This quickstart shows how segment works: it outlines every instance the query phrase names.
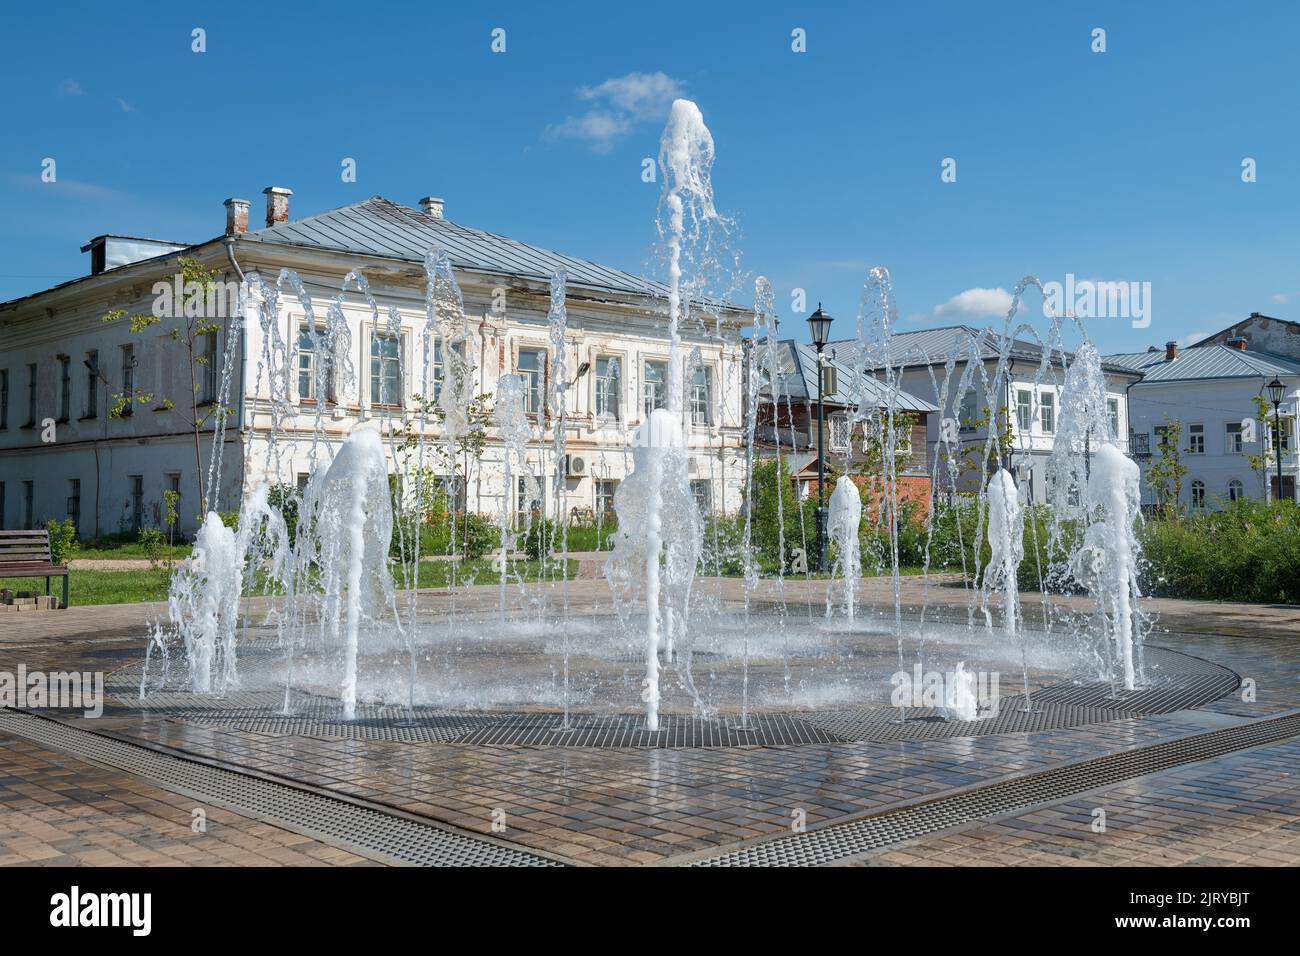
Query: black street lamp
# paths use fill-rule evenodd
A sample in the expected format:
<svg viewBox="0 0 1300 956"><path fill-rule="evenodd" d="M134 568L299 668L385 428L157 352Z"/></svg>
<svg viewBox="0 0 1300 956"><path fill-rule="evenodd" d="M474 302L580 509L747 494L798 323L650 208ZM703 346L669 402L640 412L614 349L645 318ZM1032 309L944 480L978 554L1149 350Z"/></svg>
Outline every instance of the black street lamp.
<svg viewBox="0 0 1300 956"><path fill-rule="evenodd" d="M1275 410L1275 427L1274 450L1277 461L1277 492L1276 497L1279 502L1283 494L1282 439L1282 431L1280 417L1280 407L1285 387L1276 376L1273 381L1269 382L1265 387Z"/></svg>
<svg viewBox="0 0 1300 956"><path fill-rule="evenodd" d="M816 515L816 531L817 571L826 571L827 556L824 441L824 391L825 377L822 360L822 352L830 337L830 330L833 319L830 314L823 311L820 302L816 311L809 316L807 320L817 357L817 380L818 386L817 409L818 442L817 448L818 484L818 507Z"/></svg>

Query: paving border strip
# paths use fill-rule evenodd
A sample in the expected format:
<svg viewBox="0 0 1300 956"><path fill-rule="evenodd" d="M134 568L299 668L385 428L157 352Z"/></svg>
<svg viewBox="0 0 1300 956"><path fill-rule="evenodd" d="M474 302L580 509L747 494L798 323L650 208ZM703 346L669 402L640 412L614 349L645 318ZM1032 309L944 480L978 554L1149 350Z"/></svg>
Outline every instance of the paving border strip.
<svg viewBox="0 0 1300 956"><path fill-rule="evenodd" d="M1132 779L1300 736L1300 711L1286 715L1187 736L1065 764L902 807L827 826L801 834L757 839L720 852L706 851L665 861L667 865L703 867L760 866L810 866L830 864L940 831L1064 800L1099 788L1117 785Z"/></svg>
<svg viewBox="0 0 1300 956"><path fill-rule="evenodd" d="M0 730L70 755L133 774L158 785L309 836L355 850L372 859L398 864L421 866L567 866L567 862L557 857L512 846L501 841L418 821L365 802L243 772L76 727L57 719L0 707Z"/></svg>

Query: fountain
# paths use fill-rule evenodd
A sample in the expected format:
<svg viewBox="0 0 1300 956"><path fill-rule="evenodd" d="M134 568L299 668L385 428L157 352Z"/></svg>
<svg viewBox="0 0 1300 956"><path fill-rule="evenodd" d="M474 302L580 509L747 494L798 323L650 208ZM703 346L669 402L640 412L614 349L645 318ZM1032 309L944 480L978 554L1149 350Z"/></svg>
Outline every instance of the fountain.
<svg viewBox="0 0 1300 956"><path fill-rule="evenodd" d="M385 409L338 442L316 404L308 457L312 469L292 526L269 483L290 451L291 382L299 344L281 337L283 295L290 291L308 322L306 340L338 388L354 387L345 296L360 295L375 325L402 334L401 312L382 314L363 276L349 272L321 322L305 282L287 269L272 284L251 273L237 327L263 330L254 389L269 395L271 451L266 480L251 480L235 529L208 512L190 561L173 576L167 625L155 627L139 689L143 698L160 689L209 696L279 687L283 716L336 705L344 723L402 700L408 727L459 712L552 715L550 743L570 746L593 715L638 719L640 731L662 741L685 721L722 726L739 741L764 740L769 714L801 714L806 727L845 727L824 714L897 706L899 721L887 733L907 734L917 707L953 724L989 723L979 693L1004 665L1020 669L1025 714L1038 687L1079 679L1095 659L1099 677L1137 691L1143 686L1142 645L1148 625L1140 609L1137 560L1138 470L1106 432L1105 386L1096 349L1085 338L1065 362L1064 319L1052 317L1045 337L1014 318L1030 279L1019 284L1002 332L981 329L945 355L915 355L896 344L892 279L883 267L868 275L855 339L836 360L853 370L843 387L857 406L850 419L879 441L867 520L850 455L831 495L828 530L836 556L821 618L810 612L822 585L802 566L806 622L787 603L786 495L776 494L775 528L761 526L755 511L760 396L793 420L790 396L782 396L773 288L758 278L748 340L716 323L711 337L746 356L743 415L733 426L745 457L742 513L712 519L709 544L691 485L700 437L686 415L685 387L705 362L682 338L711 307L700 265L710 259L708 232L720 223L710 179L715 144L695 103L674 101L660 144L663 185L658 226L664 249L667 359L663 393L629 438L629 471L613 495L617 526L604 570L609 602L570 601L566 488L570 333L566 273L551 274L545 414L530 418L525 378L505 370L496 378L490 418L501 470L468 465L464 481L500 482L498 557L485 603L475 599L474 570L459 554L472 517L447 508L451 544L443 556L419 553L432 466L472 459L476 337L447 251L434 247L425 258L425 317L418 334L414 411ZM1027 626L1019 592L1031 511L989 428L969 489L960 485L961 444L945 425L929 464L930 493L919 518L909 518L900 487L909 420L902 410L901 368L919 361L928 369L933 401L945 416L975 390L994 395L1008 386L1013 341L1036 337L1043 354L1034 385L1062 375L1059 425L1051 461L1050 563L1037 567L1045 631ZM528 456L538 459L553 488L537 584L511 572L520 519L542 495ZM909 519L924 524L923 605L916 623L903 616L901 541ZM929 587L935 561L961 570L968 604L966 625L934 619ZM863 535L883 543L879 564L890 576L892 602L883 612L859 603ZM901 673L915 687L933 662L948 670L941 694L898 704L888 690ZM1083 588L1096 604L1081 627L1053 627L1065 612L1052 597ZM430 601L419 587L421 561L450 561L447 596ZM776 459L795 453L793 430L784 450L778 415L773 420ZM265 598L259 619L240 599L259 592ZM995 348L997 369L968 360ZM699 573L713 573L717 587L695 588ZM218 488L219 450L215 448L209 487ZM775 561L758 553L774 537ZM1001 604L1001 627L994 627L994 596Z"/></svg>

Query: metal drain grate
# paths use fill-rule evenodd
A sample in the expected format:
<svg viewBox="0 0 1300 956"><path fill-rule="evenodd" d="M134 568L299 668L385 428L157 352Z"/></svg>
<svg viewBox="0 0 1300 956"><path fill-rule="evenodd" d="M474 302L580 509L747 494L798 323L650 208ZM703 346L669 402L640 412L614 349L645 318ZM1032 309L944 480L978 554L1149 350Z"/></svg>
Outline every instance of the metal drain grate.
<svg viewBox="0 0 1300 956"><path fill-rule="evenodd" d="M67 725L52 719L0 708L0 730L70 754L134 774L166 787L185 792L296 832L378 853L397 862L425 866L555 866L564 864L546 857L466 834L412 821L381 809L160 752L145 747Z"/></svg>
<svg viewBox="0 0 1300 956"><path fill-rule="evenodd" d="M736 730L736 715L713 719L670 715L659 732L645 731L640 714L573 715L571 732L557 733L562 718L556 713L505 713L458 711L417 705L413 713L400 706L358 703L357 720L343 721L338 699L305 692L294 693L291 714L284 714L282 689L236 690L221 698L169 689L139 699L140 665L124 667L110 675L108 688L119 702L109 712L145 711L200 725L273 736L362 739L412 743L452 743L460 745L551 746L597 748L719 748L745 746L778 746L846 742L929 740L992 734L1038 732L1193 708L1217 699L1239 686L1239 676L1225 667L1154 645L1145 649L1150 686L1132 693L1118 693L1106 682L1070 682L1048 686L1033 694L1034 713L1025 713L1021 695L1001 698L998 715L979 721L947 721L931 708L908 708L906 722L896 723L897 711L883 707L756 714L748 730Z"/></svg>
<svg viewBox="0 0 1300 956"><path fill-rule="evenodd" d="M1300 715L1292 715L1190 736L1043 771L906 808L748 846L690 862L690 866L807 866L827 864L987 817L1000 816L1041 803L1055 802L1100 787L1120 784L1126 780L1300 735Z"/></svg>
<svg viewBox="0 0 1300 956"><path fill-rule="evenodd" d="M457 744L480 745L546 745L564 747L636 748L691 748L792 745L843 742L840 738L803 720L791 716L766 714L750 716L749 729L738 729L739 719L705 719L677 716L665 716L658 731L647 731L643 716L619 715L605 716L571 715L569 732L561 731L562 716L553 714L505 716L456 740Z"/></svg>

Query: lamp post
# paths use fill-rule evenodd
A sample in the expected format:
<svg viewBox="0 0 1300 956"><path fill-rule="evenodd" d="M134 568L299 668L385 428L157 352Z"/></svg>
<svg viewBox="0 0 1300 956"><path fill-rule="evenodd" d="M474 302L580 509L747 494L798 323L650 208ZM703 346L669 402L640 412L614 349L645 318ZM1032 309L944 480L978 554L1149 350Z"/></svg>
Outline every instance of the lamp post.
<svg viewBox="0 0 1300 956"><path fill-rule="evenodd" d="M1282 439L1282 433L1280 417L1280 407L1285 387L1276 376L1272 381L1265 386L1275 410L1275 426L1274 451L1277 462L1277 492L1276 497L1280 502L1283 492Z"/></svg>
<svg viewBox="0 0 1300 956"><path fill-rule="evenodd" d="M816 529L817 569L825 572L827 556L825 486L824 433L824 376L822 350L829 340L832 317L822 310L820 302L816 311L809 316L807 320L817 358L817 429L818 507L816 515Z"/></svg>

